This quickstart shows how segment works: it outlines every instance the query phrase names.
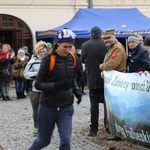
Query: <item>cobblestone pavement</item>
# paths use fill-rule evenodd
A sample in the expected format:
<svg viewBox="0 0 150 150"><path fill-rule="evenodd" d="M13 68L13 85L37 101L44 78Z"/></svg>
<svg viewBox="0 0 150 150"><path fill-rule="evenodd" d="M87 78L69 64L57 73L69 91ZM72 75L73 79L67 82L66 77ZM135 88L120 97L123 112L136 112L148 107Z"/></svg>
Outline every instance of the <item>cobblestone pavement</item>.
<svg viewBox="0 0 150 150"><path fill-rule="evenodd" d="M10 101L4 101L0 100L0 146L2 146L4 150L28 150L29 146L31 145L35 138L32 134L33 129L32 110L30 103L29 98L17 100L16 97L15 93L14 88L10 88L10 97L14 100ZM102 148L101 146L91 142L88 140L83 138L79 133L83 128L87 128L89 126L90 122L90 115L89 117L90 110L89 106L90 106L88 94L88 90L87 90L80 105L77 105L75 99L74 108L75 110L73 118L73 128L71 149L74 150L101 150ZM51 143L48 147L44 148L44 150L58 150L59 148L59 135L57 131L57 126L54 131L54 132ZM103 105L100 105L100 121L102 117L103 119Z"/></svg>

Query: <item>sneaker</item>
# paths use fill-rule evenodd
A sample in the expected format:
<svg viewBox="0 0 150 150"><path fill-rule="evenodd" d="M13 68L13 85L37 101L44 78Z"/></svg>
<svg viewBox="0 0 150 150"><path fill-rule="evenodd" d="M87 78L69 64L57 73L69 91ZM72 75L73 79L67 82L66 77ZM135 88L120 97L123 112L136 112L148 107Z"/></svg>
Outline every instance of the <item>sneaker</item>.
<svg viewBox="0 0 150 150"><path fill-rule="evenodd" d="M36 136L38 135L38 128L34 128L33 135Z"/></svg>

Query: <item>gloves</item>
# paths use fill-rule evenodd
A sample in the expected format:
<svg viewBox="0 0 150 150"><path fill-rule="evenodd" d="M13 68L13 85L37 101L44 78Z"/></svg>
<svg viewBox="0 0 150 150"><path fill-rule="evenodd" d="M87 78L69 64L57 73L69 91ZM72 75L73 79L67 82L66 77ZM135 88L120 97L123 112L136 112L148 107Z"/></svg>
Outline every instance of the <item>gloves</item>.
<svg viewBox="0 0 150 150"><path fill-rule="evenodd" d="M54 88L57 90L66 90L70 88L71 88L71 82L64 80L65 81L61 81L54 84Z"/></svg>
<svg viewBox="0 0 150 150"><path fill-rule="evenodd" d="M80 90L74 90L73 92L76 97L78 100L77 99L77 104L81 104L80 103L82 100L82 94Z"/></svg>

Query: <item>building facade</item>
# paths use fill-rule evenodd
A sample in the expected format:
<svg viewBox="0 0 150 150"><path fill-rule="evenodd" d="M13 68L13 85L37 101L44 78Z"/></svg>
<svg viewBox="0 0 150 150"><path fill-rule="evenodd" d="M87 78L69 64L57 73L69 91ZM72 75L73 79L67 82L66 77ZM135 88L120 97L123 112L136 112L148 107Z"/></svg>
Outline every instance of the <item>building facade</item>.
<svg viewBox="0 0 150 150"><path fill-rule="evenodd" d="M89 3L92 3L91 7L94 8L131 8L135 7L139 9L142 13L148 17L150 17L150 0L89 0L53 0L4 0L0 0L0 42L3 43L7 43L11 44L12 48L17 52L18 48L25 45L29 47L30 54L34 48L34 46L36 42L35 35L35 31L46 30L48 30L54 28L63 24L70 20L75 14L78 10L80 8L89 8ZM130 13L129 16L130 18Z"/></svg>

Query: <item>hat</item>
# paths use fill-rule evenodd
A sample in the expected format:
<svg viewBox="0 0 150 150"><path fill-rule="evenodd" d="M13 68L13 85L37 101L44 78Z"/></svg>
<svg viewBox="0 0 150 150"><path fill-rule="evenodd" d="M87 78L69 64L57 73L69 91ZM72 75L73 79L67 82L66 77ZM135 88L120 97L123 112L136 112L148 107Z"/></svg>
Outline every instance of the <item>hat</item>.
<svg viewBox="0 0 150 150"><path fill-rule="evenodd" d="M138 36L134 35L128 37L128 42L133 41L137 43L139 43L140 42Z"/></svg>
<svg viewBox="0 0 150 150"><path fill-rule="evenodd" d="M35 46L35 52L37 53L41 50L45 48L47 48L47 46L46 42L45 42L41 40L41 41L38 42Z"/></svg>
<svg viewBox="0 0 150 150"><path fill-rule="evenodd" d="M91 35L101 35L101 31L102 32L100 28L98 26L94 26L91 30Z"/></svg>
<svg viewBox="0 0 150 150"><path fill-rule="evenodd" d="M115 29L109 29L102 32L102 38L105 38L110 37L115 34Z"/></svg>
<svg viewBox="0 0 150 150"><path fill-rule="evenodd" d="M25 54L24 48L23 50L22 48L18 50L17 54L19 54L21 52Z"/></svg>
<svg viewBox="0 0 150 150"><path fill-rule="evenodd" d="M64 29L60 31L59 30L57 37L57 42L60 43L66 42L74 44L75 42L75 40L76 34L72 31L68 29Z"/></svg>
<svg viewBox="0 0 150 150"><path fill-rule="evenodd" d="M25 50L27 50L29 48L26 46L21 47Z"/></svg>
<svg viewBox="0 0 150 150"><path fill-rule="evenodd" d="M48 47L51 47L53 45L49 42L46 43Z"/></svg>

